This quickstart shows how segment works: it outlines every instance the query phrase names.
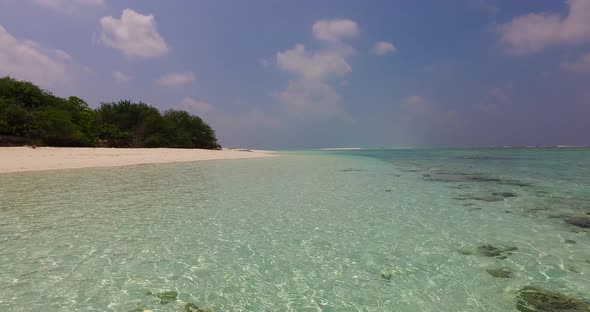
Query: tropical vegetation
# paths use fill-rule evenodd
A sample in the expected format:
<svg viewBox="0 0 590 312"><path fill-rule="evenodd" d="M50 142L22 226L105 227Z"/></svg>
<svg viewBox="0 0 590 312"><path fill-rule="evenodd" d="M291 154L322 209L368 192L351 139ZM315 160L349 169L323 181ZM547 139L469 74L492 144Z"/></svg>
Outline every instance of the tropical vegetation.
<svg viewBox="0 0 590 312"><path fill-rule="evenodd" d="M63 98L54 95L30 82L16 80L7 76L0 79L0 145L32 145L98 147L130 147L135 148L152 147L220 149L214 130L199 117L182 110L167 110L162 113L156 108L144 103L125 100L114 102L102 103L97 109L93 109L81 98L74 96Z"/></svg>

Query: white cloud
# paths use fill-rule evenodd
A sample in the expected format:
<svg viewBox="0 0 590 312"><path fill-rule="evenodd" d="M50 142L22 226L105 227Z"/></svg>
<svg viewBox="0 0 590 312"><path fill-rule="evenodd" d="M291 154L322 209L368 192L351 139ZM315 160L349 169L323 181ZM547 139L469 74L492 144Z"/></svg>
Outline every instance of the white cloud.
<svg viewBox="0 0 590 312"><path fill-rule="evenodd" d="M0 25L0 76L9 75L17 79L31 81L44 87L67 86L71 84L72 80L72 68L57 57L56 50L45 49L36 42L29 40L19 40L13 36Z"/></svg>
<svg viewBox="0 0 590 312"><path fill-rule="evenodd" d="M350 53L350 48L332 47L317 51L306 51L303 45L297 44L291 49L277 53L276 58L277 68L295 75L294 79L290 80L286 90L275 93L276 98L287 105L288 111L293 114L300 115L311 113L316 117L345 116L340 104L341 97L331 84L332 79L345 76L353 70L346 60Z"/></svg>
<svg viewBox="0 0 590 312"><path fill-rule="evenodd" d="M209 112L213 110L213 106L209 103L202 101L197 100L191 97L185 97L182 101L181 103L184 108L197 113L205 113Z"/></svg>
<svg viewBox="0 0 590 312"><path fill-rule="evenodd" d="M326 117L342 115L343 112L340 106L341 96L332 86L327 83L319 81L291 80L286 90L278 92L275 95L279 100L286 104L289 112L296 115L302 115L307 113L311 113L317 117Z"/></svg>
<svg viewBox="0 0 590 312"><path fill-rule="evenodd" d="M105 7L105 0L33 0L38 4L44 7L58 11L70 12L75 9L81 7L88 7L86 8L95 7Z"/></svg>
<svg viewBox="0 0 590 312"><path fill-rule="evenodd" d="M128 82L133 79L133 77L125 74L120 71L114 71L112 74L113 79L118 83L123 83Z"/></svg>
<svg viewBox="0 0 590 312"><path fill-rule="evenodd" d="M396 47L391 43L383 41L380 41L376 43L374 47L374 52L378 55L384 55L390 53L396 52Z"/></svg>
<svg viewBox="0 0 590 312"><path fill-rule="evenodd" d="M121 50L127 57L134 58L153 58L161 56L167 53L169 49L165 41L157 31L155 17L152 15L143 15L130 9L126 9L122 11L121 19L117 19L111 16L107 16L100 19L101 29L101 36L100 40L106 45L113 48Z"/></svg>
<svg viewBox="0 0 590 312"><path fill-rule="evenodd" d="M160 77L157 82L160 86L169 87L178 87L189 83L195 80L194 75L192 72L186 72L184 73L172 73L166 74Z"/></svg>
<svg viewBox="0 0 590 312"><path fill-rule="evenodd" d="M352 71L351 66L347 63L345 58L349 53L340 49L331 49L312 52L308 52L302 44L297 44L291 49L282 52L278 52L276 56L277 67L283 70L297 75L305 79L316 79L320 80L334 76L342 76Z"/></svg>
<svg viewBox="0 0 590 312"><path fill-rule="evenodd" d="M499 27L501 37L501 41L506 47L509 52L520 54L532 53L541 50L546 47L567 44L569 45L578 44L590 41L590 1L586 0L568 0L569 10L567 17L563 17L559 14L553 13L532 13L516 17L511 21Z"/></svg>
<svg viewBox="0 0 590 312"><path fill-rule="evenodd" d="M359 31L357 24L355 21L347 19L332 19L330 20L320 20L314 23L312 27L312 31L314 36L319 40L323 41L336 43L340 42L343 38L351 38L357 36Z"/></svg>
<svg viewBox="0 0 590 312"><path fill-rule="evenodd" d="M583 55L580 59L579 59L575 61L570 61L564 62L560 65L562 69L574 72L590 72L590 53Z"/></svg>
<svg viewBox="0 0 590 312"><path fill-rule="evenodd" d="M72 59L71 55L64 51L60 49L56 49L58 50L55 50L55 55L59 58L64 61L72 61L73 57Z"/></svg>
<svg viewBox="0 0 590 312"><path fill-rule="evenodd" d="M293 74L294 78L289 81L286 90L273 93L276 98L287 106L287 110L292 114L303 115L308 112L317 117L339 117L345 120L351 120L341 107L341 96L335 88L332 83L339 82L353 70L347 60L353 53L353 48L341 41L345 38L355 37L358 33L358 28L356 22L349 20L336 19L334 20L322 20L315 23L312 28L313 35L319 40L329 44L318 50L306 50L303 44L296 44L293 48L276 53L276 65L278 69Z"/></svg>
<svg viewBox="0 0 590 312"><path fill-rule="evenodd" d="M435 109L432 103L428 100L423 97L418 95L413 95L415 96L410 96L402 100L402 104L409 110L413 112L420 113L430 113L435 111Z"/></svg>

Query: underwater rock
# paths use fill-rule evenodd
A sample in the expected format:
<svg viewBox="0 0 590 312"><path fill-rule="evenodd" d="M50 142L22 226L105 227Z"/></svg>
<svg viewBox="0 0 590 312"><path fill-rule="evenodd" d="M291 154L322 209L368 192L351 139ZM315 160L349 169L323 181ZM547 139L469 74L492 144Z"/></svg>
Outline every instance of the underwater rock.
<svg viewBox="0 0 590 312"><path fill-rule="evenodd" d="M387 281L389 282L392 278L393 277L393 273L381 273L381 278L382 278Z"/></svg>
<svg viewBox="0 0 590 312"><path fill-rule="evenodd" d="M487 202L495 202L505 200L503 199L511 197L515 197L518 195L517 194L510 192L494 192L490 194L474 194L460 195L454 199L461 200L475 200Z"/></svg>
<svg viewBox="0 0 590 312"><path fill-rule="evenodd" d="M520 289L517 299L516 306L516 310L523 312L557 312L561 311L566 312L590 312L590 305L587 301L570 297L563 294L532 286L526 286Z"/></svg>
<svg viewBox="0 0 590 312"><path fill-rule="evenodd" d="M184 311L187 312L213 312L213 310L209 308L201 308L198 306L192 303L187 303L184 307Z"/></svg>
<svg viewBox="0 0 590 312"><path fill-rule="evenodd" d="M414 165L410 165L407 167L396 167L397 170L401 172L420 172L425 170L420 168L420 167Z"/></svg>
<svg viewBox="0 0 590 312"><path fill-rule="evenodd" d="M491 269L486 269L487 272L494 277L499 278L511 278L514 276L513 272L505 268L493 268Z"/></svg>
<svg viewBox="0 0 590 312"><path fill-rule="evenodd" d="M480 176L468 174L468 173L463 174L457 173L449 174L451 173L445 173L443 174L433 174L429 176L423 178L427 181L434 182L453 182L457 183L474 182L497 182L500 180L493 180L489 181L489 180Z"/></svg>
<svg viewBox="0 0 590 312"><path fill-rule="evenodd" d="M506 185L524 187L532 187L532 184L515 180L505 180L501 182L498 184Z"/></svg>
<svg viewBox="0 0 590 312"><path fill-rule="evenodd" d="M496 196L500 196L506 198L512 197L516 197L517 195L516 193L510 192L493 192L492 195Z"/></svg>
<svg viewBox="0 0 590 312"><path fill-rule="evenodd" d="M570 224L576 226L583 228L590 228L590 217L582 216L578 217L577 217L566 219L565 221Z"/></svg>
<svg viewBox="0 0 590 312"><path fill-rule="evenodd" d="M458 156L454 157L457 159L474 160L491 160L495 161L500 160L519 160L528 159L523 157L507 156L503 156L483 155L470 155L468 156Z"/></svg>
<svg viewBox="0 0 590 312"><path fill-rule="evenodd" d="M502 182L502 180L498 178L487 177L483 176L466 176L468 181L475 182Z"/></svg>
<svg viewBox="0 0 590 312"><path fill-rule="evenodd" d="M497 257L500 259L504 259L508 256L512 254L512 251L515 251L519 249L517 247L505 246L495 246L487 244L488 245L482 245L477 247L477 253L483 256L488 257Z"/></svg>
<svg viewBox="0 0 590 312"><path fill-rule="evenodd" d="M446 182L463 183L467 182L484 183L496 183L500 185L504 185L524 187L529 187L533 185L525 182L517 181L519 180L504 179L493 177L486 176L478 173L449 172L438 172L424 177L425 181L436 182Z"/></svg>
<svg viewBox="0 0 590 312"><path fill-rule="evenodd" d="M150 295L158 299L160 304L168 304L168 303L176 301L178 294L176 291L165 291L161 292L153 293L148 291L147 295Z"/></svg>
<svg viewBox="0 0 590 312"><path fill-rule="evenodd" d="M382 279L388 282L394 277L403 274L411 273L414 271L397 267L393 266L395 267L390 267L381 271L380 275Z"/></svg>
<svg viewBox="0 0 590 312"><path fill-rule="evenodd" d="M458 200L475 200L487 202L492 202L503 201L504 199L503 197L492 195L460 195L454 199Z"/></svg>

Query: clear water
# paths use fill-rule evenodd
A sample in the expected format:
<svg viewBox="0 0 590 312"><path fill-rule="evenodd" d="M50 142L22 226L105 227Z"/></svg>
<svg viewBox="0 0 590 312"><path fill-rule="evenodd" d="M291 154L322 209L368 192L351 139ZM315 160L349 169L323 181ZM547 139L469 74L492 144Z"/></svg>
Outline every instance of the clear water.
<svg viewBox="0 0 590 312"><path fill-rule="evenodd" d="M590 214L590 149L473 149L469 150L372 150L328 152L301 152L268 159L236 160L5 174L0 175L0 311L182 311L188 302L217 311L514 311L516 293L522 286L533 285L590 300L590 231L563 222L568 218ZM518 247L504 258L479 255L476 247L488 244ZM164 305L147 292L177 291L178 299ZM485 270L504 267L514 272L513 278L495 278ZM492 192L513 192L517 196L497 199Z"/></svg>

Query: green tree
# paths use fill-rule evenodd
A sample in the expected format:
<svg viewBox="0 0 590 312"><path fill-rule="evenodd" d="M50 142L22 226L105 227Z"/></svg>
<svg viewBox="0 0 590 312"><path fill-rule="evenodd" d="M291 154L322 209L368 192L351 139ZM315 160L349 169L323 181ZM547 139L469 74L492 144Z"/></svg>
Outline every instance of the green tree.
<svg viewBox="0 0 590 312"><path fill-rule="evenodd" d="M131 135L126 142L121 142L125 145L131 147L146 147L146 141L153 142L155 138L150 139L151 136L161 135L160 133L164 127L162 117L159 111L155 108L144 103L133 103L129 101L120 101L116 103L102 103L97 110L99 119L102 124L108 124L107 129L112 130L113 133L130 133ZM100 134L102 139L108 141L112 139L104 132ZM154 143L150 143L150 147L155 147Z"/></svg>
<svg viewBox="0 0 590 312"><path fill-rule="evenodd" d="M72 122L72 114L69 112L58 107L47 106L36 111L34 115L34 122L35 128L32 132L35 138L41 139L44 144L55 146L80 146L82 133L78 125Z"/></svg>
<svg viewBox="0 0 590 312"><path fill-rule="evenodd" d="M0 135L4 137L1 143L13 144L17 141L59 146L98 146L121 147L158 147L203 148L215 149L220 147L215 136L215 132L200 118L184 111L168 110L163 114L155 107L139 102L124 101L104 103L96 110L91 109L87 103L79 97L71 96L66 99L58 97L29 82L16 80L9 77L2 77L0 81Z"/></svg>
<svg viewBox="0 0 590 312"><path fill-rule="evenodd" d="M184 148L194 148L193 135L191 129L192 116L185 111L171 110L167 110L163 115L166 136L168 143L171 147Z"/></svg>
<svg viewBox="0 0 590 312"><path fill-rule="evenodd" d="M28 110L20 105L16 105L8 99L0 98L0 135L23 137L27 136L32 126L33 114Z"/></svg>
<svg viewBox="0 0 590 312"><path fill-rule="evenodd" d="M86 102L79 98L71 95L66 102L65 100L66 109L71 113L72 118L72 122L78 126L81 132L80 144L84 146L95 146L97 143L98 134L97 121L98 114L90 108Z"/></svg>

